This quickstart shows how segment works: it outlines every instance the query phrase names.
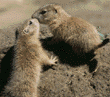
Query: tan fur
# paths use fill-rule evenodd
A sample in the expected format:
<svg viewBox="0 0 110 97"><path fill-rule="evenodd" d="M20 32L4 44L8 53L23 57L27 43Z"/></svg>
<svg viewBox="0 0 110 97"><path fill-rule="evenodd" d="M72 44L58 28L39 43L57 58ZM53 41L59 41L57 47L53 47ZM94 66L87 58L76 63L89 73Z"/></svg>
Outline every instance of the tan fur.
<svg viewBox="0 0 110 97"><path fill-rule="evenodd" d="M47 24L50 28L51 31L54 36L54 39L57 41L62 40L69 44L70 45L71 45L75 53L78 55L90 52L91 51L95 51L95 49L97 49L102 43L99 35L96 29L93 25L82 19L81 18L73 17L65 12L62 7L56 4L51 4L47 5L37 10L32 16L32 18L34 18L38 19L40 23L45 24Z"/></svg>
<svg viewBox="0 0 110 97"><path fill-rule="evenodd" d="M27 21L26 21L23 26L19 29L18 30L18 39L17 37L16 42L14 47L15 53L13 63L13 70L11 74L11 78L10 79L5 87L4 92L2 93L4 93L3 97L38 97L37 88L39 82L41 67L42 64L55 65L55 62L58 60L54 57L49 58L46 53L43 49L40 42L38 38L39 34L39 21L38 23L37 19L31 19Z"/></svg>

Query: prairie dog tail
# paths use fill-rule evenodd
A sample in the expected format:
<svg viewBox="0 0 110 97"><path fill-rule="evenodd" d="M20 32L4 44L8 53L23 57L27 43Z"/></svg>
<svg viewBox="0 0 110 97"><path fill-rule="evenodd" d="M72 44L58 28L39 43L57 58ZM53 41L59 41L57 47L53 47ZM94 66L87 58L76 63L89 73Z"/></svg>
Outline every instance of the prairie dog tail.
<svg viewBox="0 0 110 97"><path fill-rule="evenodd" d="M108 38L105 39L94 49L90 51L90 53L93 52L91 53L95 52L96 55L97 50L96 52L97 49L102 47L106 45L106 44L110 42L110 39Z"/></svg>
<svg viewBox="0 0 110 97"><path fill-rule="evenodd" d="M110 39L108 38L107 38L103 40L101 44L98 45L98 49L99 48L105 45L110 42Z"/></svg>

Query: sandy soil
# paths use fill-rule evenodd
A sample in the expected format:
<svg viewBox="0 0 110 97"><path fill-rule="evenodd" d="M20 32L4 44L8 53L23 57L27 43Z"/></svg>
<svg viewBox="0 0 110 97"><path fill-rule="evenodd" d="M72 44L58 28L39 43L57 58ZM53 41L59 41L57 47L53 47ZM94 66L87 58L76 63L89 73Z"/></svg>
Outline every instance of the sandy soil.
<svg viewBox="0 0 110 97"><path fill-rule="evenodd" d="M88 21L94 25L95 27L100 26L100 29L97 29L103 34L105 34L110 33L110 29L109 25L110 21L109 16L110 18L110 0L58 0L52 0L54 1L48 0L18 0L0 0L0 69L1 67L0 72L1 73L0 77L2 81L0 81L0 82L4 82L4 84L0 84L0 89L5 85L9 76L11 68L11 64L13 56L13 47L15 39L15 33L16 29L20 24L20 23L29 18L30 18L33 12L43 5L50 3L57 3L61 5L67 12L73 16L78 17L80 17ZM63 52L61 48L57 53L54 50L52 51L45 46L44 46L50 53L51 54L53 53L57 55L58 52L60 52L59 56L58 54L59 60L60 58L62 62L58 63L58 66L48 67L47 66L43 67L43 71L41 73L41 78L40 83L38 88L39 90L39 96L42 97L110 97L110 44L109 42L106 46L102 47L100 52L99 53L95 58L97 60L93 60L90 64L84 63L86 64L76 64L80 62L72 63L71 63L68 57L70 56ZM41 25L41 32L46 35L48 36L49 32L47 28L46 27ZM91 72L98 67L97 71L95 73ZM71 58L72 61L75 58Z"/></svg>

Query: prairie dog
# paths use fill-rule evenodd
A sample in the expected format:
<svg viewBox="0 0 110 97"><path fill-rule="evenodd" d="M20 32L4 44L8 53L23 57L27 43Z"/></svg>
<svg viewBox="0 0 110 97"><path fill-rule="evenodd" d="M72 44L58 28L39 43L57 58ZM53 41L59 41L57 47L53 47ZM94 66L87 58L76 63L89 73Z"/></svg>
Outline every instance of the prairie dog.
<svg viewBox="0 0 110 97"><path fill-rule="evenodd" d="M42 24L46 24L48 25L50 29L52 34L54 35L53 39L55 40L53 41L65 41L65 43L69 44L72 48L75 54L80 55L82 55L86 53L93 52L100 47L106 44L107 42L108 44L109 39L105 39L102 43L99 35L99 34L94 26L86 21L80 18L74 17L73 17L65 12L63 8L59 5L55 4L50 4L45 6L44 6L33 13L32 18L34 18L38 19L38 21Z"/></svg>
<svg viewBox="0 0 110 97"><path fill-rule="evenodd" d="M56 57L53 57L49 58L46 53L43 49L40 42L38 38L39 36L39 23L37 19L29 19L22 25L20 29L18 29L18 35L15 43L14 50L15 52L13 62L13 71L12 71L10 79L4 88L3 95L2 97L38 97L37 88L39 82L40 76L41 66L42 64L53 65L51 64L56 65L55 62L57 61Z"/></svg>

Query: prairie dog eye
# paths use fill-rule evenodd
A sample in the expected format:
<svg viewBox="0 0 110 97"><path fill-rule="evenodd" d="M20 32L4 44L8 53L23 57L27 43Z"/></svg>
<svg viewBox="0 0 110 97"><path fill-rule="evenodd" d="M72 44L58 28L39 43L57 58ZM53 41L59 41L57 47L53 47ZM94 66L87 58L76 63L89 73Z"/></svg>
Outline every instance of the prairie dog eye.
<svg viewBox="0 0 110 97"><path fill-rule="evenodd" d="M41 11L40 14L44 14L48 11Z"/></svg>
<svg viewBox="0 0 110 97"><path fill-rule="evenodd" d="M30 21L29 24L30 26L32 23L32 21Z"/></svg>

